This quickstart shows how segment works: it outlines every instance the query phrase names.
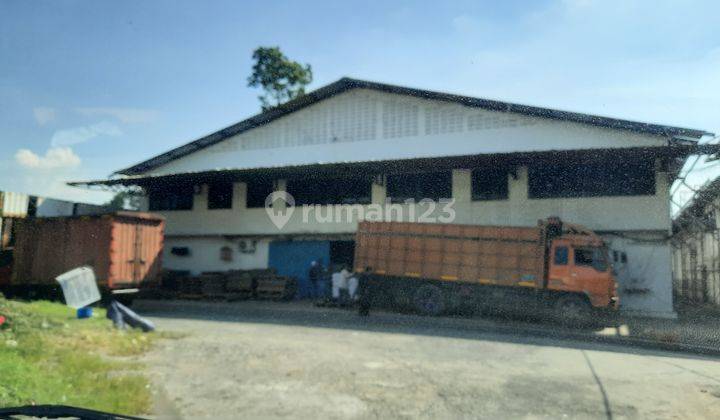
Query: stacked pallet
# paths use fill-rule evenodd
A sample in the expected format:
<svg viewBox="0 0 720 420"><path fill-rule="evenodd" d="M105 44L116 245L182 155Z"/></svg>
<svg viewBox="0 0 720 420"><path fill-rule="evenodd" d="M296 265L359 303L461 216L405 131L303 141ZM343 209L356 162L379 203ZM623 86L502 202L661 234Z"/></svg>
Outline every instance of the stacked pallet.
<svg viewBox="0 0 720 420"><path fill-rule="evenodd" d="M169 277L173 279L162 284L170 286L183 298L218 298L232 300L253 298L264 299L289 300L293 298L297 291L297 280L292 277L279 275L272 269L259 269L255 270L233 270L225 272L206 272L199 276L179 275L175 274Z"/></svg>
<svg viewBox="0 0 720 420"><path fill-rule="evenodd" d="M182 278L179 284L179 293L185 297L193 298L197 298L202 297L202 288L201 277L192 277Z"/></svg>
<svg viewBox="0 0 720 420"><path fill-rule="evenodd" d="M212 297L214 298L223 297L226 292L226 281L227 281L225 273L219 272L205 272L200 277L202 291L202 295L206 297Z"/></svg>
<svg viewBox="0 0 720 420"><path fill-rule="evenodd" d="M266 271L264 270L232 270L226 273L227 278L226 289L229 300L247 299L255 297L256 281L256 276L258 271Z"/></svg>
<svg viewBox="0 0 720 420"><path fill-rule="evenodd" d="M274 273L270 273L272 274L259 276L256 279L256 285L255 294L257 298L274 299L280 299L284 300L291 299L295 294L297 290L297 284L294 278L286 276L281 276Z"/></svg>
<svg viewBox="0 0 720 420"><path fill-rule="evenodd" d="M183 270L164 270L161 281L161 288L167 291L176 291L180 290L181 285L185 280L191 276L189 271Z"/></svg>

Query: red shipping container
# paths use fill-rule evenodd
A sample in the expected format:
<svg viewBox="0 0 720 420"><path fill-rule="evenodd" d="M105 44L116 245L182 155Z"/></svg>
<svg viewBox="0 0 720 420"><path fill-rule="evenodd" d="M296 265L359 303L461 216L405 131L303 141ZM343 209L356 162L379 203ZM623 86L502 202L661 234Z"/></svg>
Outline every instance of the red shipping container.
<svg viewBox="0 0 720 420"><path fill-rule="evenodd" d="M139 287L143 283L159 280L164 236L164 220L162 216L148 213L120 211L110 214L90 216L38 218L18 220L15 243L12 282L12 286L54 285L56 276L79 266L91 266L94 270L100 289L119 289Z"/></svg>

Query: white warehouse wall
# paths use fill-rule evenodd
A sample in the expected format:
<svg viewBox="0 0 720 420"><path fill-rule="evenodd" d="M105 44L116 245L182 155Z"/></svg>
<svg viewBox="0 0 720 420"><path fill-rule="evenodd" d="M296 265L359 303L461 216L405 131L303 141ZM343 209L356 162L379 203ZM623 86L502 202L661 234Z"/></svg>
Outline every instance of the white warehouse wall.
<svg viewBox="0 0 720 420"><path fill-rule="evenodd" d="M452 188L456 215L455 223L466 224L532 226L548 216L559 216L566 221L584 225L596 231L609 233L604 235L613 250L625 252L628 256L628 262L619 272L620 293L624 310L659 316L672 316L672 300L671 251L666 239L670 226L667 174L658 171L656 175L656 194L649 196L577 198L567 199L529 199L527 195L527 168L521 167L517 172L517 180L508 175L509 196L507 200L483 201L471 201L470 170L453 170ZM232 209L207 210L207 186L195 195L193 211L160 211L167 218L164 266L171 269L189 270L196 274L205 271L260 268L267 267L269 242L279 235L353 234L357 227L358 217L345 221L325 223L303 223L301 210L296 209L286 226L280 230L272 224L264 208L246 209L245 204L246 184L235 183ZM236 241L223 236L240 235L262 237L255 254L239 254ZM372 185L372 202L378 204L384 203L386 194L384 186ZM231 262L220 261L220 247L230 246L238 256ZM191 250L191 256L183 257L172 256L169 251L174 246L188 246ZM332 206L322 206L323 215Z"/></svg>
<svg viewBox="0 0 720 420"><path fill-rule="evenodd" d="M343 93L287 115L272 122L226 139L216 144L151 170L148 174L157 175L225 169L263 168L338 162L356 162L435 157L561 150L591 150L596 149L667 146L667 138L576 123L469 107L463 105L368 90L359 89Z"/></svg>
<svg viewBox="0 0 720 420"><path fill-rule="evenodd" d="M621 236L608 234L602 235L607 242L611 250L625 252L627 256L627 264L618 263L614 264L618 278L620 299L623 310L641 314L662 317L674 317L672 297L671 246L664 232L636 232Z"/></svg>
<svg viewBox="0 0 720 420"><path fill-rule="evenodd" d="M240 252L239 240L219 237L198 237L172 238L165 239L163 254L163 266L168 269L179 270L188 270L194 275L209 271L246 270L250 269L267 268L268 260L269 240L257 240L255 251L251 253ZM173 247L188 247L190 252L189 256L181 256L173 255L171 251ZM232 261L222 261L221 256L221 248L228 246L232 251Z"/></svg>

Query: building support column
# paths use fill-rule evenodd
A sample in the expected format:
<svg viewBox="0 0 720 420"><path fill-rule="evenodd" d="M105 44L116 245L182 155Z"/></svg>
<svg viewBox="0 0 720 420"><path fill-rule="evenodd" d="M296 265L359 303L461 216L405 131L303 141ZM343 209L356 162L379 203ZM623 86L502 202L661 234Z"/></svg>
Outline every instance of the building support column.
<svg viewBox="0 0 720 420"><path fill-rule="evenodd" d="M241 182L234 182L233 185L233 190L232 209L237 211L238 210L245 210L247 207L247 183Z"/></svg>
<svg viewBox="0 0 720 420"><path fill-rule="evenodd" d="M193 210L203 211L207 210L208 200L208 194L209 186L206 184L201 184L194 187L193 202Z"/></svg>
<svg viewBox="0 0 720 420"><path fill-rule="evenodd" d="M283 192L287 191L287 179L277 179L275 185L274 191ZM279 200L273 203L273 208L275 208L279 211L284 211L287 207L285 200Z"/></svg>
<svg viewBox="0 0 720 420"><path fill-rule="evenodd" d="M454 223L464 224L468 224L472 223L472 179L471 175L472 171L468 169L454 169L452 172L452 198L454 201L454 207L456 215Z"/></svg>
<svg viewBox="0 0 720 420"><path fill-rule="evenodd" d="M384 205L387 196L386 181L386 175L377 175L373 181L371 185L371 204L377 204Z"/></svg>

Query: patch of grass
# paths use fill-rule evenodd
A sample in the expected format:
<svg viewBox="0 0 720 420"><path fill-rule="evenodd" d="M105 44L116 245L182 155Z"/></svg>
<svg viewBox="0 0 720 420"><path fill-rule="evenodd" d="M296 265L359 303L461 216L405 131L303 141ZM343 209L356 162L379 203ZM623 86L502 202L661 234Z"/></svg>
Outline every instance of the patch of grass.
<svg viewBox="0 0 720 420"><path fill-rule="evenodd" d="M29 303L7 300L0 295L0 314L8 319L0 328L0 407L33 404L57 404L70 405L130 415L148 413L152 407L148 380L142 374L142 364L111 356L129 356L138 355L150 349L156 339L171 335L154 333L148 334L132 330L116 330L106 318L104 309L94 308L95 315L89 319L76 319L74 310L58 303L39 301Z"/></svg>

